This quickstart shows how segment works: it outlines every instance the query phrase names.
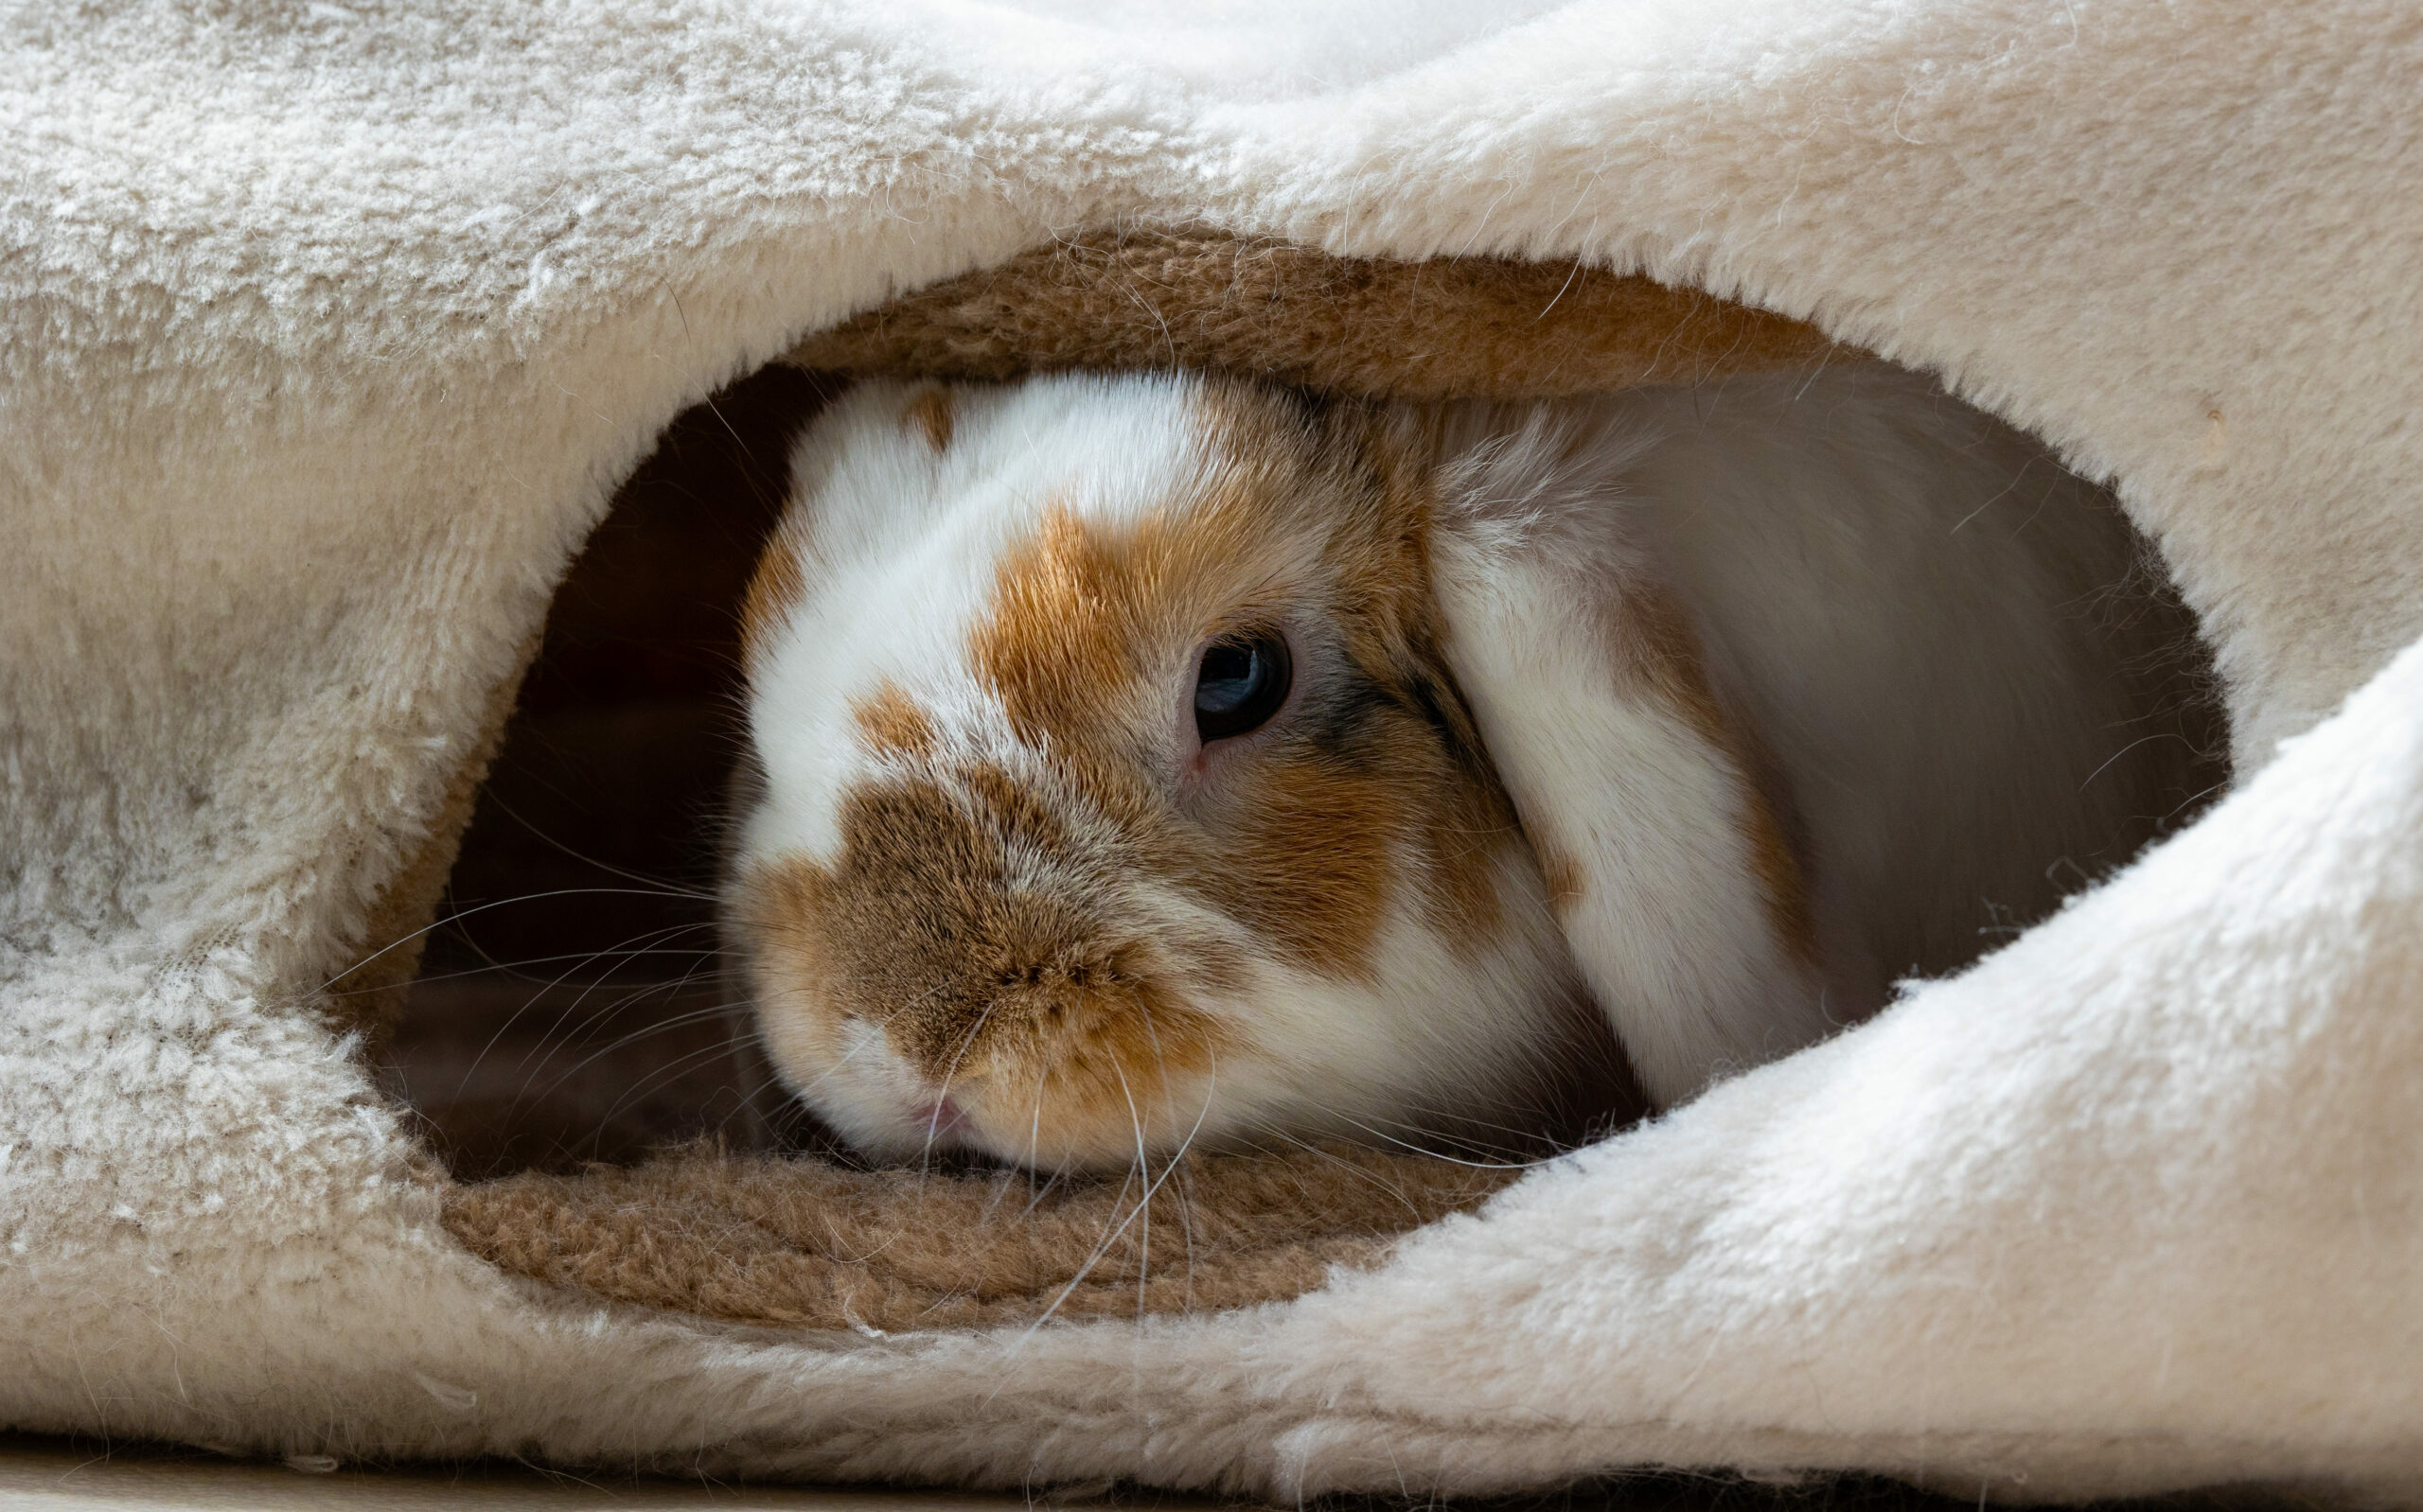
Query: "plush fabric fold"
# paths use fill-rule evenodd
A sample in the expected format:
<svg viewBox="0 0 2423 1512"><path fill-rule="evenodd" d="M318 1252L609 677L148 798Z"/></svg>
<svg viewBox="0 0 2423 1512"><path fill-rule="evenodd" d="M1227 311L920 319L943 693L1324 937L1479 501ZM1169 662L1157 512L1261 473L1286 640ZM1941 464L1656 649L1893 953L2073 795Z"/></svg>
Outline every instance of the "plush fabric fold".
<svg viewBox="0 0 2423 1512"><path fill-rule="evenodd" d="M2395 3L2188 9L2142 0L1230 8L1177 24L920 4L250 3L27 9L0 36L0 1422L340 1456L469 1454L1000 1485L1112 1477L1272 1494L1518 1488L1638 1464L1882 1470L1979 1498L2062 1498L2251 1482L2392 1501L2423 1485L2423 1176L2414 1089L2423 1056L2423 664L2422 426L2414 341L2423 304L2423 23ZM1615 319L1651 278L1795 361L1831 340L1926 370L2113 483L2204 620L2226 686L2244 785L2193 828L1962 977L1920 986L1877 1021L1526 1178L1294 1300L1211 1311L911 1330L767 1328L512 1275L467 1248L445 1215L468 1211L374 1088L325 988L376 948L376 912L441 870L461 792L567 559L660 426L720 383L904 294L1096 229L1146 226L1366 258L1500 257L1555 265ZM1286 373L1336 351L1325 339L1262 360Z"/></svg>

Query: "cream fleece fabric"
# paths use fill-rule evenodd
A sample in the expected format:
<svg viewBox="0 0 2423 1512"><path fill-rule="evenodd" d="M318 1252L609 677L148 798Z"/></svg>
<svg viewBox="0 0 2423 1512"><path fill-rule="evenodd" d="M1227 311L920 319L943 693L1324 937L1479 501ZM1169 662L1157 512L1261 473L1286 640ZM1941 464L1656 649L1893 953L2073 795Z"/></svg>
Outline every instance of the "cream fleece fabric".
<svg viewBox="0 0 2423 1512"><path fill-rule="evenodd" d="M28 0L0 19L0 1423L333 1455L465 1452L999 1484L1113 1476L1292 1496L1340 1487L1481 1491L1641 1463L1889 1470L1968 1496L2066 1497L2254 1479L2409 1499L2423 1486L2423 15L2402 0L2187 6L2147 0L1668 0L1578 5L1005 7L964 0L560 0L522 5L238 0L67 7ZM405 1136L314 1005L379 888L415 845L572 550L661 424L721 381L887 293L1115 218L1187 220L1369 255L1511 254L1632 267L1785 311L1929 371L2114 481L2217 638L2245 782L2202 824L1964 976L1920 989L1876 1022L1522 1182L1484 1212L1417 1235L1390 1265L1290 1305L1204 1319L899 1338L788 1337L605 1310L500 1277L450 1241Z"/></svg>

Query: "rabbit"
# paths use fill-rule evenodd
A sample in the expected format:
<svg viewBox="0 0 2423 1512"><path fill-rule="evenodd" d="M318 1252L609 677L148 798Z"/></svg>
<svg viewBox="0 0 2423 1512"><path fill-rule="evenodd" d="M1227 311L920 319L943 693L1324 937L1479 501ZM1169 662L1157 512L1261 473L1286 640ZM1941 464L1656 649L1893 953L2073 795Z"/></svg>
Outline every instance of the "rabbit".
<svg viewBox="0 0 2423 1512"><path fill-rule="evenodd" d="M1049 375L1004 385L863 381L823 412L795 448L791 494L743 607L747 753L735 790L722 906L766 1052L789 1094L869 1158L904 1161L942 1151L1045 1169L1130 1167L1181 1151L1325 1137L1389 1141L1521 1128L1573 1095L1654 1111L1877 1012L1901 978L1947 971L2059 902L2061 878L2115 864L2196 780L2189 740L2149 738L2149 679L2178 618L2140 592L2141 547L2108 499L2010 430L1879 363L1530 404L1371 402L1191 372Z"/></svg>

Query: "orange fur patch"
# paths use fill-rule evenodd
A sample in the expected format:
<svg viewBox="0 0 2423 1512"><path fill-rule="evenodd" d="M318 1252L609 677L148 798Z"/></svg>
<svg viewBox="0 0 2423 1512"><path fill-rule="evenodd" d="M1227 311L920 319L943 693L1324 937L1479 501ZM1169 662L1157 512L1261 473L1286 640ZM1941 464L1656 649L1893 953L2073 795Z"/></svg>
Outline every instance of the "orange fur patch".
<svg viewBox="0 0 2423 1512"><path fill-rule="evenodd" d="M909 696L896 683L886 680L870 694L852 700L852 717L870 751L886 755L923 756L931 754L940 736L930 715Z"/></svg>
<svg viewBox="0 0 2423 1512"><path fill-rule="evenodd" d="M1374 972L1373 954L1388 916L1395 870L1391 853L1401 812L1386 786L1326 769L1318 763L1292 763L1273 768L1251 791L1259 815L1230 847L1196 858L1202 869L1181 882L1214 906L1268 941L1282 958L1335 976L1368 977Z"/></svg>
<svg viewBox="0 0 2423 1512"><path fill-rule="evenodd" d="M763 553L743 600L740 622L743 665L753 667L761 661L768 646L805 594L805 579L801 556L787 526L779 527Z"/></svg>
<svg viewBox="0 0 2423 1512"><path fill-rule="evenodd" d="M1626 587L1616 632L1618 664L1640 678L1646 691L1682 717L1707 743L1728 757L1742 785L1744 803L1739 821L1773 930L1794 960L1813 970L1820 960L1812 903L1799 853L1785 828L1791 810L1773 758L1751 731L1727 715L1707 678L1697 639L1679 605L1663 590L1644 585Z"/></svg>
<svg viewBox="0 0 2423 1512"><path fill-rule="evenodd" d="M934 450L940 452L947 448L954 433L956 402L951 390L939 385L923 388L904 410L902 419L904 427L913 427L920 431Z"/></svg>
<svg viewBox="0 0 2423 1512"><path fill-rule="evenodd" d="M1351 612L1343 620L1351 656L1421 722L1393 754L1400 779L1414 794L1406 813L1419 817L1417 840L1427 922L1454 949L1475 952L1496 933L1505 918L1496 858L1520 845L1518 821L1444 659L1445 629L1431 583L1432 460L1437 440L1435 416L1341 407L1330 412L1344 433L1330 443L1334 452L1348 451L1364 491L1354 515L1361 527L1333 533L1324 558Z"/></svg>
<svg viewBox="0 0 2423 1512"><path fill-rule="evenodd" d="M1548 892L1550 906L1562 914L1583 899L1586 891L1586 875L1577 862L1562 850L1535 837L1532 845Z"/></svg>
<svg viewBox="0 0 2423 1512"><path fill-rule="evenodd" d="M1089 529L1067 506L1054 503L1030 539L1007 554L997 568L992 609L972 631L973 662L1002 701L1014 730L1028 744L1076 745L1109 720L1141 670L1131 660L1151 637L1155 620L1174 617L1143 590L1168 569L1165 529L1145 528L1150 538L1118 543Z"/></svg>

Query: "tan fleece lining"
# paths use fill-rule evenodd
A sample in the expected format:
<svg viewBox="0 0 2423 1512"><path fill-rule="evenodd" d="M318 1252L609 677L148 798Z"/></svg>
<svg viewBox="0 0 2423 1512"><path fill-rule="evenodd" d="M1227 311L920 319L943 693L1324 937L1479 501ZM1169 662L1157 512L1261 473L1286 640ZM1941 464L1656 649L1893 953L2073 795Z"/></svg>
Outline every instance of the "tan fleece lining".
<svg viewBox="0 0 2423 1512"><path fill-rule="evenodd" d="M633 1170L601 1167L575 1176L522 1174L450 1190L446 1225L473 1252L512 1273L628 1302L762 1326L896 1331L1034 1320L1205 1311L1295 1296L1318 1285L1331 1265L1366 1266L1382 1257L1392 1235L1477 1205L1515 1172L1400 1153L1327 1146L1281 1155L1190 1158L1145 1178L1044 1181L1019 1171L951 1176L903 1170L856 1171L819 1162L678 1152Z"/></svg>
<svg viewBox="0 0 2423 1512"><path fill-rule="evenodd" d="M1158 1172L1148 1207L1143 1177L1039 1184L1025 1173L858 1172L811 1159L678 1151L638 1169L593 1168L572 1176L527 1173L448 1189L444 1222L470 1250L508 1272L608 1299L752 1325L884 1332L1069 1318L1203 1311L1294 1297L1319 1285L1331 1267L1377 1264L1399 1234L1477 1204L1515 1173L1403 1153L1324 1147L1265 1156L1194 1157ZM1418 399L1544 397L1818 365L1848 351L1801 323L1601 270L1475 258L1415 263L1336 257L1306 248L1192 232L1123 231L1079 237L913 293L801 343L786 360L822 372L988 379L1066 369L1196 366L1356 395Z"/></svg>
<svg viewBox="0 0 2423 1512"><path fill-rule="evenodd" d="M1203 367L1353 395L1427 400L1459 397L1535 398L1706 380L1727 374L1814 366L1835 347L1813 326L1694 292L1582 266L1471 258L1411 262L1337 257L1308 248L1207 234L1131 231L1077 237L911 294L804 342L786 359L798 365L839 373L992 379L1072 368Z"/></svg>

